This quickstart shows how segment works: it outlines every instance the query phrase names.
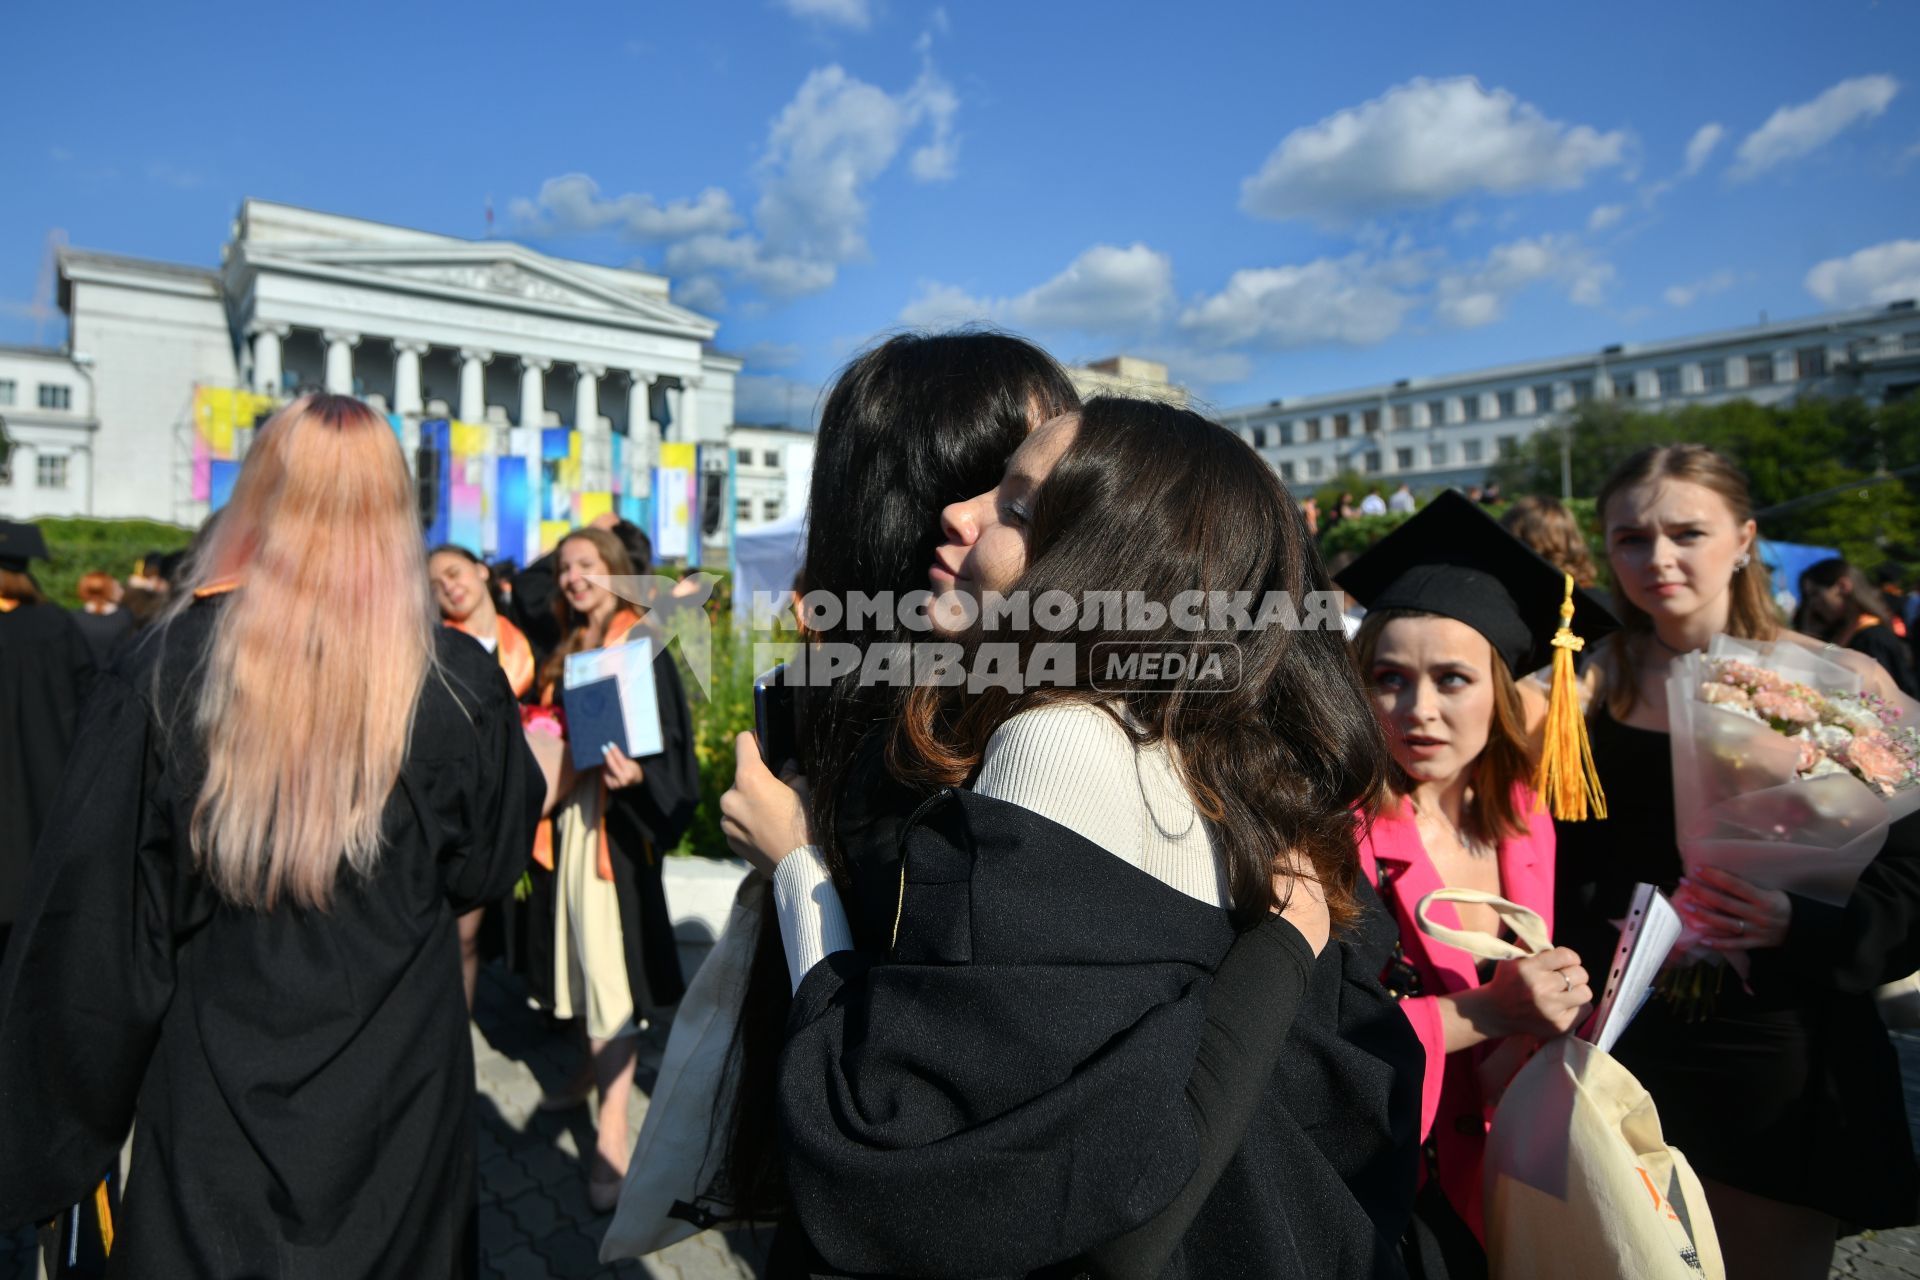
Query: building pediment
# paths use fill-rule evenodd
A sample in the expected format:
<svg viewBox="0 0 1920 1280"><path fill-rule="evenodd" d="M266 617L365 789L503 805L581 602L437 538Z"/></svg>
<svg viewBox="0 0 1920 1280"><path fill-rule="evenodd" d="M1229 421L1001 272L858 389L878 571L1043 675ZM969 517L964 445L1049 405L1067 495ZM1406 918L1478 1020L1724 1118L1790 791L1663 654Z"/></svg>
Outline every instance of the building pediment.
<svg viewBox="0 0 1920 1280"><path fill-rule="evenodd" d="M619 287L593 275L515 244L455 242L444 245L249 245L242 242L240 255L247 268L258 273L280 271L323 277L373 288L388 288L481 302L681 332L689 336L710 337L716 326L712 320L670 303L658 278L633 272L634 287Z"/></svg>

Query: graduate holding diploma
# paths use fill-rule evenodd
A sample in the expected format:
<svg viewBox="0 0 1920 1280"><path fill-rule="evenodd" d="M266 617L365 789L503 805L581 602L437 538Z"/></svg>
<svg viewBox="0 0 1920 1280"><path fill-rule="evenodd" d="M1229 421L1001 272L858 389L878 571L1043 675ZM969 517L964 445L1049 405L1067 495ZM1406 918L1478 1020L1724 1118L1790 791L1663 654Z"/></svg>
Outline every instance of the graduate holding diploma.
<svg viewBox="0 0 1920 1280"><path fill-rule="evenodd" d="M592 1071L546 1104L559 1107L583 1101L590 1087L598 1088L597 1151L589 1159L589 1195L597 1210L612 1208L632 1148L625 1122L638 1034L643 1018L680 1000L683 981L662 885L660 858L677 844L693 817L699 785L688 702L663 638L648 631L638 611L609 589L609 582L640 573L618 538L602 529L584 528L569 534L556 549L562 641L539 674L540 701L567 707L571 758L576 771L536 844L535 860L553 873L552 1008L558 1017L584 1020ZM636 706L634 681L619 647L650 640L653 701L659 724L652 743L619 739L612 726L628 724L624 709ZM605 712L609 682L620 685L619 714L588 714L567 687L594 686ZM657 749L637 759L626 749ZM603 670L621 673L596 681Z"/></svg>

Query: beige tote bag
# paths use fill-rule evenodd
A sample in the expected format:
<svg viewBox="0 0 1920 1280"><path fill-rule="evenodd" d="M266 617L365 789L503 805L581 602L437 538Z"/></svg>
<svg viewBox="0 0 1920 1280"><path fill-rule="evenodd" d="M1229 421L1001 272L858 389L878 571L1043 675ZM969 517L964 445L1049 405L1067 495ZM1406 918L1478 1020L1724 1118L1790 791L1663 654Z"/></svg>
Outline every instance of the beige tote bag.
<svg viewBox="0 0 1920 1280"><path fill-rule="evenodd" d="M1570 1033L1548 1042L1514 1075L1495 1110L1485 1154L1484 1193L1486 1243L1493 1280L1724 1280L1725 1270L1702 1186L1682 1154L1664 1143L1654 1102L1639 1082L1610 1055ZM1427 934L1482 959L1515 959L1547 949L1547 930L1537 913L1492 894L1449 887L1427 895L1416 908L1420 926ZM1428 907L1438 901L1486 904L1495 910L1524 945L1518 947L1483 932L1452 929L1428 920Z"/></svg>

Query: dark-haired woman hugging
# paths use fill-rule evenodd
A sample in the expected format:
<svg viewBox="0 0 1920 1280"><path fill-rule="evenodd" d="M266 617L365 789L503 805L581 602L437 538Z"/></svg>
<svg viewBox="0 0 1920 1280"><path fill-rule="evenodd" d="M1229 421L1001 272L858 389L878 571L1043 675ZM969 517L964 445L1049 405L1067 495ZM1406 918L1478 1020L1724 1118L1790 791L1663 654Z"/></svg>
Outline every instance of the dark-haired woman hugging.
<svg viewBox="0 0 1920 1280"><path fill-rule="evenodd" d="M1370 799L1385 773L1385 751L1329 609L1267 614L1268 598L1302 607L1327 586L1299 513L1271 472L1233 434L1184 409L1100 399L1028 436L995 490L947 509L932 571L936 618L972 622L996 598L1013 604L996 629L979 620L962 636L963 670L1013 680L915 688L890 746L896 773L934 794L904 825L891 946L858 951L797 794L767 773L744 736L739 777L722 807L735 847L770 870L796 999L777 1094L786 1179L796 1224L828 1273L1003 1277L1071 1263L1098 1275L1395 1275L1397 1224L1376 1222L1354 1186L1412 1184L1412 1164L1368 1133L1313 1134L1279 1065L1290 1024L1313 992L1317 954L1358 912L1352 806ZM1321 1149L1345 1139L1372 1167L1344 1168ZM1377 1033L1411 1037L1382 993ZM1383 1071L1378 1128L1391 1130L1391 1070Z"/></svg>

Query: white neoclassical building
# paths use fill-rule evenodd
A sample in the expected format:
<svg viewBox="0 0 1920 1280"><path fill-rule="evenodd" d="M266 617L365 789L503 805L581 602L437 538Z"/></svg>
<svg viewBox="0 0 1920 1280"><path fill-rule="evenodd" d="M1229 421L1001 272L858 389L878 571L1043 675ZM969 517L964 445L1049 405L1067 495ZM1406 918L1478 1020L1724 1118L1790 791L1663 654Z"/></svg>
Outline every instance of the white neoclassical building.
<svg viewBox="0 0 1920 1280"><path fill-rule="evenodd" d="M250 199L236 217L218 269L186 266L69 248L59 255L60 304L69 321L69 342L59 350L0 348L0 391L12 382L14 403L0 408L17 448L0 481L0 515L130 515L193 524L218 502L218 467L242 456L260 400L241 397L244 420L211 436L195 415L209 388L248 391L277 401L310 387L357 394L390 414L415 465L447 468L456 503L493 501L495 480L523 459L536 528L614 508L636 519L678 518L699 531L686 559L724 555L732 510L728 433L740 360L711 350L717 322L672 303L664 276L555 258L503 240L472 241ZM421 424L455 422L452 462L420 451L446 445L446 428L422 435ZM686 503L653 492L662 475ZM502 554L519 554L519 544L503 535Z"/></svg>

